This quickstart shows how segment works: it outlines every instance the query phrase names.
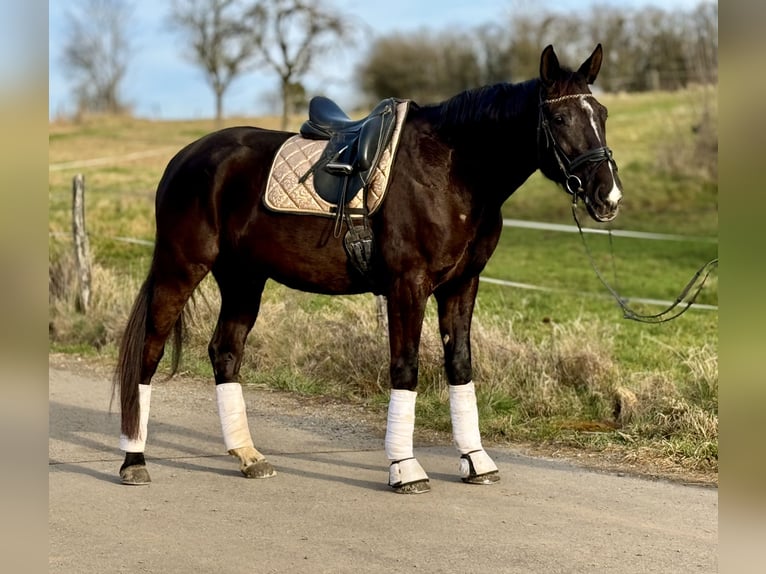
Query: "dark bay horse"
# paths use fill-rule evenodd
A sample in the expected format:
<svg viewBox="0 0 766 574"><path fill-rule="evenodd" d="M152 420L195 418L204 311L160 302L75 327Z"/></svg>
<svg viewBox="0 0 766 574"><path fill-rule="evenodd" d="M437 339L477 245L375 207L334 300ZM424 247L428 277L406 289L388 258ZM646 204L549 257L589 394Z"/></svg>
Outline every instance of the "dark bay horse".
<svg viewBox="0 0 766 574"><path fill-rule="evenodd" d="M498 468L482 447L472 374L470 328L480 275L497 244L502 228L501 205L537 169L585 205L593 220L606 221L615 218L622 193L616 167L605 138L606 108L595 99L588 86L595 81L602 62L601 44L577 70L561 67L551 45L541 53L540 78L516 84L499 84L466 91L440 104L409 107L383 205L369 219L375 239L373 287L350 266L342 241L333 237L333 219L268 211L262 199L274 153L293 134L250 127L229 128L212 133L185 147L168 163L156 195L156 243L150 270L134 304L121 344L114 384L120 388L122 419L120 448L127 453L119 474L126 485L150 482L144 458L152 379L170 336L179 355L185 305L201 280L211 271L221 292L220 315L209 347L224 441L228 452L239 459L242 474L261 479L276 474L272 466L253 445L238 377L247 336L256 322L264 284L269 278L295 289L324 294L352 294L372 291L387 297L391 391L385 449L389 464L389 483L397 492L414 493L430 490L428 476L414 456L412 440L418 372L418 350L427 298L436 298L448 382L454 442L459 453L459 473L464 482L486 484L498 481Z"/></svg>

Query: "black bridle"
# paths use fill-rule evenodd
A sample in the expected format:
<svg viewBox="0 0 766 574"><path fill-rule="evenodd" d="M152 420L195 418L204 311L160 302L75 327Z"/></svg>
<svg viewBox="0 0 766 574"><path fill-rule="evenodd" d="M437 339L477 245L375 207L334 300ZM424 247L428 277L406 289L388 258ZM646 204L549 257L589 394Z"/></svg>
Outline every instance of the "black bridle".
<svg viewBox="0 0 766 574"><path fill-rule="evenodd" d="M607 160L612 166L615 173L618 169L613 157L612 151L608 146L603 146L586 151L574 159L570 160L553 135L548 119L544 111L545 106L567 100L594 97L591 93L572 94L550 99L543 99L542 90L539 94L539 115L537 135L538 141L538 152L542 158L542 152L551 149L564 179L560 182L568 193L573 196L575 203L578 196L583 194L582 182L581 178L571 172L585 164L599 164Z"/></svg>
<svg viewBox="0 0 766 574"><path fill-rule="evenodd" d="M551 149L563 176L562 187L573 197L572 206L572 213L580 234L588 259L598 278L615 299L622 310L624 318L646 323L663 323L678 317L691 307L699 294L712 270L717 268L718 262L716 258L706 263L699 269L670 306L659 313L650 315L638 313L629 307L626 300L608 283L599 270L587 244L577 213L577 198L582 197L587 206L587 198L583 195L582 180L571 172L586 164L599 164L607 160L612 165L614 172L617 172L617 166L610 148L603 146L586 151L571 161L556 140L544 111L544 106L566 100L595 97L588 93L566 95L550 99L544 99L540 91L539 116L537 135L538 141L538 152L541 161L545 151ZM611 228L609 232L610 248L612 248ZM612 251L612 259L614 262L614 255Z"/></svg>

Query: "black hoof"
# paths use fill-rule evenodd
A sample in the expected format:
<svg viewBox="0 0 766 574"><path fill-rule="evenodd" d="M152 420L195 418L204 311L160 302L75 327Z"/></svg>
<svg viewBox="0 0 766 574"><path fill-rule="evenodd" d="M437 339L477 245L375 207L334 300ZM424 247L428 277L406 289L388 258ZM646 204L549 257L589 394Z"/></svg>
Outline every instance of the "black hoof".
<svg viewBox="0 0 766 574"><path fill-rule="evenodd" d="M276 475L276 471L272 465L266 460L261 460L253 463L246 468L242 470L243 475L248 478L254 478L259 479L272 477Z"/></svg>
<svg viewBox="0 0 766 574"><path fill-rule="evenodd" d="M403 485L393 486L394 492L400 494L419 494L429 492L431 489L430 485L429 480L422 480Z"/></svg>
<svg viewBox="0 0 766 574"><path fill-rule="evenodd" d="M498 470L493 472L488 473L481 475L475 475L460 479L465 483L470 484L487 485L496 483L500 481L500 476Z"/></svg>
<svg viewBox="0 0 766 574"><path fill-rule="evenodd" d="M122 484L136 486L147 485L152 481L147 470L146 466L140 465L135 465L122 468L120 471L120 476Z"/></svg>

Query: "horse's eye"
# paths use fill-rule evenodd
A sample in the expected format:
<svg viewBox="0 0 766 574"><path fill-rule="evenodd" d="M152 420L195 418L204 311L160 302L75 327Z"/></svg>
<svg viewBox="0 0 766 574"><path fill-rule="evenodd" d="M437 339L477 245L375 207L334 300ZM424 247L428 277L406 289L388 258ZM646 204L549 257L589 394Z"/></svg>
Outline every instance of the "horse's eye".
<svg viewBox="0 0 766 574"><path fill-rule="evenodd" d="M564 125L565 123L565 118L562 114L557 114L552 117L554 123L558 125Z"/></svg>

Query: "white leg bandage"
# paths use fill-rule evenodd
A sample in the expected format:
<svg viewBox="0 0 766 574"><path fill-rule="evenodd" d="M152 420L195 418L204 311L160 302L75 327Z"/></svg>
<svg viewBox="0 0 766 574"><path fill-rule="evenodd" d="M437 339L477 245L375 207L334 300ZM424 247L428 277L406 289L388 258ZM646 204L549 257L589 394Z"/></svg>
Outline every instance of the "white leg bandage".
<svg viewBox="0 0 766 574"><path fill-rule="evenodd" d="M461 454L460 465L461 476L466 477L470 474L477 475L485 474L489 472L497 471L496 465L484 450L481 441L474 382L470 382L464 385L449 386L450 410L454 442L457 449Z"/></svg>
<svg viewBox="0 0 766 574"><path fill-rule="evenodd" d="M385 441L385 452L388 459L391 463L389 467L389 484L395 486L428 479L427 475L413 455L413 438L415 418L415 407L417 392L399 389L391 389Z"/></svg>
<svg viewBox="0 0 766 574"><path fill-rule="evenodd" d="M247 419L245 403L240 382L216 384L216 392L218 409L225 445L227 450L245 447L254 447L250 433Z"/></svg>
<svg viewBox="0 0 766 574"><path fill-rule="evenodd" d="M147 438L151 393L151 385L139 384L139 431L137 439L130 439L125 434L120 434L119 447L123 452L140 453L144 453Z"/></svg>

